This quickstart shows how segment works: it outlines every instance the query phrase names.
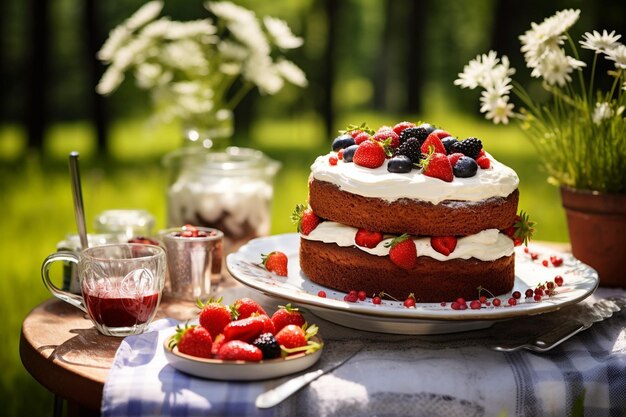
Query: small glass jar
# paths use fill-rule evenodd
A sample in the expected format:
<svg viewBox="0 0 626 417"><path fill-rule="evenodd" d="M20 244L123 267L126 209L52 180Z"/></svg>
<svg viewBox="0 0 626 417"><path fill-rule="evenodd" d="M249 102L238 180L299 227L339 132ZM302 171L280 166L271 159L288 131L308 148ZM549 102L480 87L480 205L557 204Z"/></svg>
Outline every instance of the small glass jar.
<svg viewBox="0 0 626 417"><path fill-rule="evenodd" d="M229 147L222 151L211 151L199 148L187 147L169 154L164 161L170 172L170 179L167 193L168 213L168 227L180 227L187 224L218 229L224 232L226 253L234 251L242 244L253 238L269 234L271 219L271 204L273 196L273 180L281 164L271 159L260 151L247 148Z"/></svg>

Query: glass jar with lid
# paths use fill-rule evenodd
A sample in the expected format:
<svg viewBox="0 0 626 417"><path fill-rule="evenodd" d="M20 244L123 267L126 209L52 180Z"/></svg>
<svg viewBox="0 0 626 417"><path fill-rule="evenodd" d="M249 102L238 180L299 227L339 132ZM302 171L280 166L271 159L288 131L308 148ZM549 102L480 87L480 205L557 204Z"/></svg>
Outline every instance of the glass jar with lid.
<svg viewBox="0 0 626 417"><path fill-rule="evenodd" d="M185 147L167 155L164 160L170 175L167 193L168 227L179 227L187 224L218 229L224 233L226 252L231 252L250 239L269 234L271 221L271 204L273 196L273 180L281 164L269 158L263 152L249 148L229 147L222 151L213 151L196 147Z"/></svg>

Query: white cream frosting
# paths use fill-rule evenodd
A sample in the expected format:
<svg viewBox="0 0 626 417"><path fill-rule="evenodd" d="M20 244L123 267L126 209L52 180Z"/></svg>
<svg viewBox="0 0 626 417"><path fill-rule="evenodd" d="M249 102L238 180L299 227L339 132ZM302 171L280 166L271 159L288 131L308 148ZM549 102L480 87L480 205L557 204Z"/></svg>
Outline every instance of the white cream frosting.
<svg viewBox="0 0 626 417"><path fill-rule="evenodd" d="M468 178L460 178L456 177L450 183L424 175L420 171L415 169L409 173L391 173L387 171L387 161L380 167L372 169L359 166L354 163L347 163L340 159L335 166L329 164L328 160L330 155L337 155L333 152L318 157L311 167L311 177L317 180L333 183L338 186L341 190L366 197L377 198L392 201L402 198L416 199L437 204L445 200L478 201L493 197L505 197L512 193L518 187L519 179L514 170L497 161L491 155L486 154L491 161L491 166L487 169L479 168L475 176Z"/></svg>
<svg viewBox="0 0 626 417"><path fill-rule="evenodd" d="M453 259L464 259L475 258L482 261L492 261L513 254L514 250L513 241L496 229L487 229L476 234L458 238L456 248L447 257L433 249L430 243L430 237L413 237L416 247L418 256L427 256L442 261ZM330 221L323 221L314 230L307 235L300 234L302 238L325 243L334 243L341 247L348 247L352 246L376 256L387 256L390 250L384 245L390 241L396 236L385 235L383 240L375 248L367 248L356 245L355 238L358 229L353 227Z"/></svg>

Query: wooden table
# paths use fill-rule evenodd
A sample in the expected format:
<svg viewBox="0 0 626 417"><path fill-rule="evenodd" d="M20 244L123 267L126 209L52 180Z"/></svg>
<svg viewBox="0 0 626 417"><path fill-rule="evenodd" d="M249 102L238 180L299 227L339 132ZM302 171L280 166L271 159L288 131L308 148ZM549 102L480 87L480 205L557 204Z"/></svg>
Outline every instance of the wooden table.
<svg viewBox="0 0 626 417"><path fill-rule="evenodd" d="M55 395L55 409L59 406L58 398L68 400L68 408L71 415L99 415L104 384L122 338L104 336L97 331L85 313L63 301L53 298L34 308L23 323L20 341L20 354L22 362L29 373L40 383ZM163 298L156 318L171 317L180 320L186 320L196 317L198 310L194 303L167 298ZM561 251L569 251L569 244L537 242L540 244ZM235 281L231 279L226 287L236 286Z"/></svg>
<svg viewBox="0 0 626 417"><path fill-rule="evenodd" d="M123 338L104 336L97 331L85 313L65 302L53 297L34 308L24 320L20 340L20 357L25 368L39 383L55 394L55 410L59 407L58 397L68 400L68 410L71 415L99 415L104 384L116 352ZM197 316L198 310L194 303L165 298L161 302L156 318L171 317L181 320L191 319Z"/></svg>

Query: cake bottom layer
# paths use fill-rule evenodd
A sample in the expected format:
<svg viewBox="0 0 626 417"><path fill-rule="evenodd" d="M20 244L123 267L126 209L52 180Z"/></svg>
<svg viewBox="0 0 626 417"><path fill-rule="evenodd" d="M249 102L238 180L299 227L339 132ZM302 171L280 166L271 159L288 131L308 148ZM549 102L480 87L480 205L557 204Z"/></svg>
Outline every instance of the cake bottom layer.
<svg viewBox="0 0 626 417"><path fill-rule="evenodd" d="M369 296L384 292L399 300L405 300L410 293L414 294L417 302L430 302L453 301L460 297L469 301L479 298L478 287L482 287L495 295L501 295L512 290L514 282L514 255L503 257L494 261L482 261L472 258L467 260L457 259L442 262L426 256L418 257L416 266L408 271L397 266L386 256L375 256L353 247L340 247L336 245L301 239L300 246L300 266L304 274L315 283L345 292L364 290ZM488 292L479 294L489 296Z"/></svg>

